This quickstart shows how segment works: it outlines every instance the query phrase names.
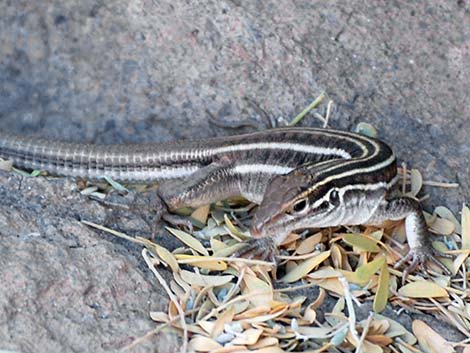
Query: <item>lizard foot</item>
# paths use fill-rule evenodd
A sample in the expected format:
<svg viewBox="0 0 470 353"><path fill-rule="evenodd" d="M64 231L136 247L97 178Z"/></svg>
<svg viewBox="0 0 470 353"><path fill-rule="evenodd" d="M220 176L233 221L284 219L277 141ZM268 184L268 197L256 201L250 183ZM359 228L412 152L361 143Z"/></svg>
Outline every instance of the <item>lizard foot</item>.
<svg viewBox="0 0 470 353"><path fill-rule="evenodd" d="M404 269L402 278L405 279L407 275L413 271L419 266L426 272L424 265L427 260L431 261L440 267L446 275L451 275L451 273L447 267L437 258L437 256L442 257L448 258L452 258L452 255L440 252L441 251L435 250L430 244L424 246L413 248L408 252L408 254L395 264L394 268L400 268L404 263L409 262L409 265Z"/></svg>
<svg viewBox="0 0 470 353"><path fill-rule="evenodd" d="M277 253L278 255L278 250L272 239L267 237L261 238L251 239L245 242L245 246L241 249L232 255L232 257L241 257L251 259L257 258L257 259L270 261L277 264L276 257Z"/></svg>

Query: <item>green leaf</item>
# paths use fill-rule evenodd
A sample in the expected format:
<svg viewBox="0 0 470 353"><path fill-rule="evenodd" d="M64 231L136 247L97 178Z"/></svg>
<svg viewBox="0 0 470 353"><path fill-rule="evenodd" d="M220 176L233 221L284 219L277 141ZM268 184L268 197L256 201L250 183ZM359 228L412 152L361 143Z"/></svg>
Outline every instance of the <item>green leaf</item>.
<svg viewBox="0 0 470 353"><path fill-rule="evenodd" d="M375 297L374 296L373 308L375 312L380 312L384 310L386 306L388 299L389 292L390 276L387 265L385 261L383 261L379 278L377 291Z"/></svg>
<svg viewBox="0 0 470 353"><path fill-rule="evenodd" d="M361 250L362 251L366 251L370 252L375 253L380 251L380 247L377 245L377 241L369 238L361 234L346 234L343 236L343 240L348 244Z"/></svg>

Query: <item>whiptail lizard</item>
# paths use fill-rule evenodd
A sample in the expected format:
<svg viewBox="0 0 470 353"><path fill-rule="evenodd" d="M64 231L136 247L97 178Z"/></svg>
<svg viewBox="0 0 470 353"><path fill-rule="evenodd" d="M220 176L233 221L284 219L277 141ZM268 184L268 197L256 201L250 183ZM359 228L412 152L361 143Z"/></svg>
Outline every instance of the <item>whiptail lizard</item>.
<svg viewBox="0 0 470 353"><path fill-rule="evenodd" d="M97 179L108 177L118 181L133 182L161 182L158 193L162 201L170 211L183 206L195 207L240 195L259 205L252 220L251 233L254 239L250 247L255 252L269 254L274 246L282 242L291 231L306 228L329 227L343 225L378 224L386 220L397 220L405 218L406 230L410 251L397 265L410 262L405 274L427 260L433 261L445 271L449 272L435 256L447 256L432 249L425 220L419 203L410 197L387 198L397 178L396 158L389 146L379 140L353 133L324 129L288 127L268 130L235 136L194 141L181 141L169 143L133 145L100 145L76 144L23 137L0 133L0 157L12 160L17 167L47 171L55 175Z"/></svg>

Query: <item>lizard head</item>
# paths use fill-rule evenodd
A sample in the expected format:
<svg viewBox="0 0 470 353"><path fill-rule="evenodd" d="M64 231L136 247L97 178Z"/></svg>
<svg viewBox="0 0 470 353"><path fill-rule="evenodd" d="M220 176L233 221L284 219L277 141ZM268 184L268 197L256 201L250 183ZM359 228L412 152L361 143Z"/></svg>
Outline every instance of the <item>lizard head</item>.
<svg viewBox="0 0 470 353"><path fill-rule="evenodd" d="M276 176L268 186L261 204L255 212L250 231L254 238L271 237L276 244L280 244L291 231L307 228L334 226L339 225L344 215L346 207L342 201L343 195L334 181L330 183L318 170L306 167L301 167L285 175Z"/></svg>

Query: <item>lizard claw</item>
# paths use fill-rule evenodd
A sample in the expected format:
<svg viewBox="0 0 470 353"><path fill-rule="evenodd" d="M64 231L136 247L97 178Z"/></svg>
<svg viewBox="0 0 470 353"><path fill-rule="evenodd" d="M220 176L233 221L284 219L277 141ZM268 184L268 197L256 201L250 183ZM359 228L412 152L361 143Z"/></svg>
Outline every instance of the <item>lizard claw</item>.
<svg viewBox="0 0 470 353"><path fill-rule="evenodd" d="M448 258L452 258L452 255L444 253L434 249L431 245L427 245L429 246L424 246L410 249L407 255L395 264L394 268L398 268L402 266L405 262L410 262L408 266L404 269L402 278L405 279L407 275L415 270L419 264L425 272L427 272L424 265L427 260L431 261L440 267L446 275L451 275L450 271L441 261L437 259L437 256L442 257Z"/></svg>
<svg viewBox="0 0 470 353"><path fill-rule="evenodd" d="M278 254L278 250L272 239L267 237L262 238L254 238L249 240L245 242L245 246L233 254L232 257L241 257L245 258L252 259L256 258L262 260L267 260L276 264L276 255Z"/></svg>

